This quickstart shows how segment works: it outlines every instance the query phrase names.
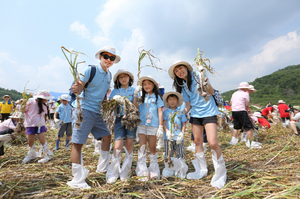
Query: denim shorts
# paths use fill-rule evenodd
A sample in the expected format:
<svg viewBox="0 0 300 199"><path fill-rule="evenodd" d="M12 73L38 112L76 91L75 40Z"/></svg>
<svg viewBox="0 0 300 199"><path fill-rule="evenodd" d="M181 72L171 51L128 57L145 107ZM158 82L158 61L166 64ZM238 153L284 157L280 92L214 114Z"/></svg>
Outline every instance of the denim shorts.
<svg viewBox="0 0 300 199"><path fill-rule="evenodd" d="M124 125L121 124L121 121L122 117L116 117L114 129L114 140L122 140L126 138L130 138L135 139L136 137L136 129L135 129L131 131L130 129L126 129Z"/></svg>
<svg viewBox="0 0 300 199"><path fill-rule="evenodd" d="M90 134L91 132L95 139L99 139L108 135L110 135L110 133L106 125L106 124L101 117L100 113L96 113L88 110L82 109L83 117L83 121L79 129L75 127L75 126L77 119L77 111L75 108L72 114L72 126L73 130L72 137L72 142L78 144L85 144L85 143L88 138L89 132Z"/></svg>

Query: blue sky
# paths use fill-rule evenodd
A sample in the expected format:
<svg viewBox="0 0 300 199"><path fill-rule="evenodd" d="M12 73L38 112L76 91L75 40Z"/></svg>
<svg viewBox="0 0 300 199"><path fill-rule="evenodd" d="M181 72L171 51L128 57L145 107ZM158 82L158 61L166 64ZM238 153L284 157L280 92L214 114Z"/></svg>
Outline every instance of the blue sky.
<svg viewBox="0 0 300 199"><path fill-rule="evenodd" d="M205 52L205 56L211 60L211 65L218 73L209 76L210 81L214 88L222 92L236 88L241 81L252 81L256 78L266 75L290 65L300 64L300 1L296 0L251 0L247 1L235 0L225 1L221 0L209 1L194 0L188 1L170 0L162 1L155 0L149 1L127 0L93 1L59 0L45 1L32 0L24 1L8 1L0 0L1 4L0 11L0 75L0 87L22 91L28 80L27 89L37 90L44 89L57 92L68 92L72 77L65 59L61 51L61 46L85 53L89 57L81 56L79 60L87 63L80 66L80 70L90 64L99 63L94 57L95 53L104 46L114 46L122 59L119 63L114 65L110 70L114 75L120 67L129 70L136 76L137 72L138 48L142 45L146 50L153 49L153 54L161 60L156 65L166 70L177 60L185 60L192 64L198 48ZM172 82L166 71L158 72L151 68L144 68L141 75L151 75L165 87L167 91L172 90ZM148 64L146 59L141 64Z"/></svg>

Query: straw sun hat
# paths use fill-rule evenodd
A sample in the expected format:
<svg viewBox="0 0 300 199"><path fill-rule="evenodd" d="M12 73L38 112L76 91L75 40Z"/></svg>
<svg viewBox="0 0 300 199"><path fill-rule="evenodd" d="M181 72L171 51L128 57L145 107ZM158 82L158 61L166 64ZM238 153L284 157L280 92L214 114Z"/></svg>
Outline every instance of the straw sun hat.
<svg viewBox="0 0 300 199"><path fill-rule="evenodd" d="M188 71L193 71L193 68L192 67L188 62L179 60L177 61L176 61L172 64L174 65L171 65L168 71L169 75L173 80L175 76L174 72L174 69L176 66L183 65L187 67Z"/></svg>
<svg viewBox="0 0 300 199"><path fill-rule="evenodd" d="M133 74L128 71L124 69L119 69L115 75L114 74L113 81L115 82L120 74L126 74L130 76L133 81L134 79L134 78Z"/></svg>
<svg viewBox="0 0 300 199"><path fill-rule="evenodd" d="M246 89L250 89L250 86L248 82L241 82L239 85L238 89L244 89L242 88ZM254 87L253 86L253 88L254 88Z"/></svg>
<svg viewBox="0 0 300 199"><path fill-rule="evenodd" d="M116 60L115 58L114 63L118 63L121 59L121 57L116 54L116 49L112 47L106 46L104 47L95 54L95 58L98 59L99 59L101 53L106 52L110 53L116 56Z"/></svg>
<svg viewBox="0 0 300 199"><path fill-rule="evenodd" d="M178 98L178 102L177 107L181 106L183 103L183 97L180 93L172 91L170 91L168 92L163 95L163 99L164 105L165 107L169 107L168 102L167 104L167 99L169 95L173 94L177 96Z"/></svg>
<svg viewBox="0 0 300 199"><path fill-rule="evenodd" d="M280 100L279 99L278 104L282 103L286 103L282 100Z"/></svg>
<svg viewBox="0 0 300 199"><path fill-rule="evenodd" d="M254 111L253 116L261 118L262 116L260 112L255 112Z"/></svg>
<svg viewBox="0 0 300 199"><path fill-rule="evenodd" d="M61 100L71 101L70 100L70 99L69 95L66 94L62 94L61 96Z"/></svg>
<svg viewBox="0 0 300 199"><path fill-rule="evenodd" d="M6 97L10 98L8 99L12 98L8 95L4 95L3 98L4 99Z"/></svg>
<svg viewBox="0 0 300 199"><path fill-rule="evenodd" d="M138 80L137 85L142 86L143 81L146 80L150 80L152 82L156 85L157 89L159 88L158 83L154 80L152 76L144 76L142 77Z"/></svg>

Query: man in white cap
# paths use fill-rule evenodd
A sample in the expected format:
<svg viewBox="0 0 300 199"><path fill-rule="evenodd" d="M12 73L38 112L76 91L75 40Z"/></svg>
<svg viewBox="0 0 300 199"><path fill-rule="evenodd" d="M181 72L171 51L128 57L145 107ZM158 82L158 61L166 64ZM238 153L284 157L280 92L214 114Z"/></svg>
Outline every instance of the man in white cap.
<svg viewBox="0 0 300 199"><path fill-rule="evenodd" d="M249 100L250 102L249 94L249 90L253 88L246 82L241 82L238 88L239 90L234 93L233 94L231 99L232 115L234 126L233 132L233 136L231 142L229 143L233 145L237 144L238 140L238 130L243 128L247 133L248 139L248 140L252 140L253 132L253 126L251 121L248 115L247 111L249 108ZM254 146L257 143L253 141L250 144ZM252 146L248 146L249 148L251 147L252 149Z"/></svg>
<svg viewBox="0 0 300 199"><path fill-rule="evenodd" d="M90 188L90 186L84 181L89 171L83 167L81 151L83 145L86 141L90 132L93 134L94 138L98 140L102 137L101 151L97 168L97 172L106 172L110 158L110 154L109 153L111 136L106 124L100 116L101 103L110 87L110 83L112 78L109 68L115 63L119 62L121 58L116 53L116 49L111 47L105 47L96 53L95 57L100 60L100 65L96 66L96 72L94 78L87 84L90 85L83 90L89 79L91 74L91 67L87 67L82 73L83 74L78 82L72 86L72 91L79 94L83 117L83 121L81 124L80 128L76 128L75 124L77 120L77 115L76 106L74 109L72 118L73 128L72 140L73 144L71 153L72 171L73 179L67 183L70 187L77 188Z"/></svg>

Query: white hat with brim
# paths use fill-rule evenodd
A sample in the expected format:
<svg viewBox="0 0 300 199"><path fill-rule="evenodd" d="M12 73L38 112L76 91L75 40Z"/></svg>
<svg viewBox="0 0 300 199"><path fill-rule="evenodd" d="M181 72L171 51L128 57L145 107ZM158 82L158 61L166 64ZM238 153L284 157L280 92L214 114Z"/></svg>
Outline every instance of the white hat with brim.
<svg viewBox="0 0 300 199"><path fill-rule="evenodd" d="M42 90L38 91L38 92L34 97L34 99L41 98L41 99L45 99L49 100L53 98L53 96L51 96L50 92L46 90Z"/></svg>
<svg viewBox="0 0 300 199"><path fill-rule="evenodd" d="M252 92L257 92L257 91L254 87L253 85L249 85L249 90L254 91Z"/></svg>
<svg viewBox="0 0 300 199"><path fill-rule="evenodd" d="M180 107L183 103L183 97L180 93L172 91L170 91L168 92L163 95L163 99L164 105L165 107L169 107L168 102L167 104L167 99L169 95L173 94L177 96L178 98L178 102L177 107Z"/></svg>
<svg viewBox="0 0 300 199"><path fill-rule="evenodd" d="M70 98L68 94L62 94L61 96L61 100L70 101Z"/></svg>
<svg viewBox="0 0 300 199"><path fill-rule="evenodd" d="M176 61L172 64L174 65L171 65L168 71L170 77L173 79L175 78L174 68L177 66L183 65L187 67L188 71L193 71L193 70L192 66L187 62L183 61L178 60L180 61Z"/></svg>
<svg viewBox="0 0 300 199"><path fill-rule="evenodd" d="M137 83L137 85L142 86L143 81L148 80L149 80L155 84L157 88L158 89L159 89L158 84L153 78L152 76L144 76L140 78L139 79Z"/></svg>
<svg viewBox="0 0 300 199"><path fill-rule="evenodd" d="M241 82L239 85L238 89L250 89L250 84L249 86L248 82Z"/></svg>
<svg viewBox="0 0 300 199"><path fill-rule="evenodd" d="M120 74L126 74L130 76L133 81L134 79L134 77L132 73L124 69L119 69L115 75L114 74L113 81L115 82Z"/></svg>
<svg viewBox="0 0 300 199"><path fill-rule="evenodd" d="M279 99L278 104L282 103L286 103L282 100L280 100Z"/></svg>
<svg viewBox="0 0 300 199"><path fill-rule="evenodd" d="M262 118L262 116L260 112L255 112L254 111L253 116L257 117Z"/></svg>
<svg viewBox="0 0 300 199"><path fill-rule="evenodd" d="M12 116L8 116L11 118L25 118L25 114L21 113L23 112L17 111L15 112L14 112Z"/></svg>
<svg viewBox="0 0 300 199"><path fill-rule="evenodd" d="M119 62L121 59L121 57L116 54L116 49L112 47L107 46L105 47L104 47L95 54L95 58L98 59L99 59L101 53L106 52L110 53L116 56L115 60L114 61L115 64Z"/></svg>

